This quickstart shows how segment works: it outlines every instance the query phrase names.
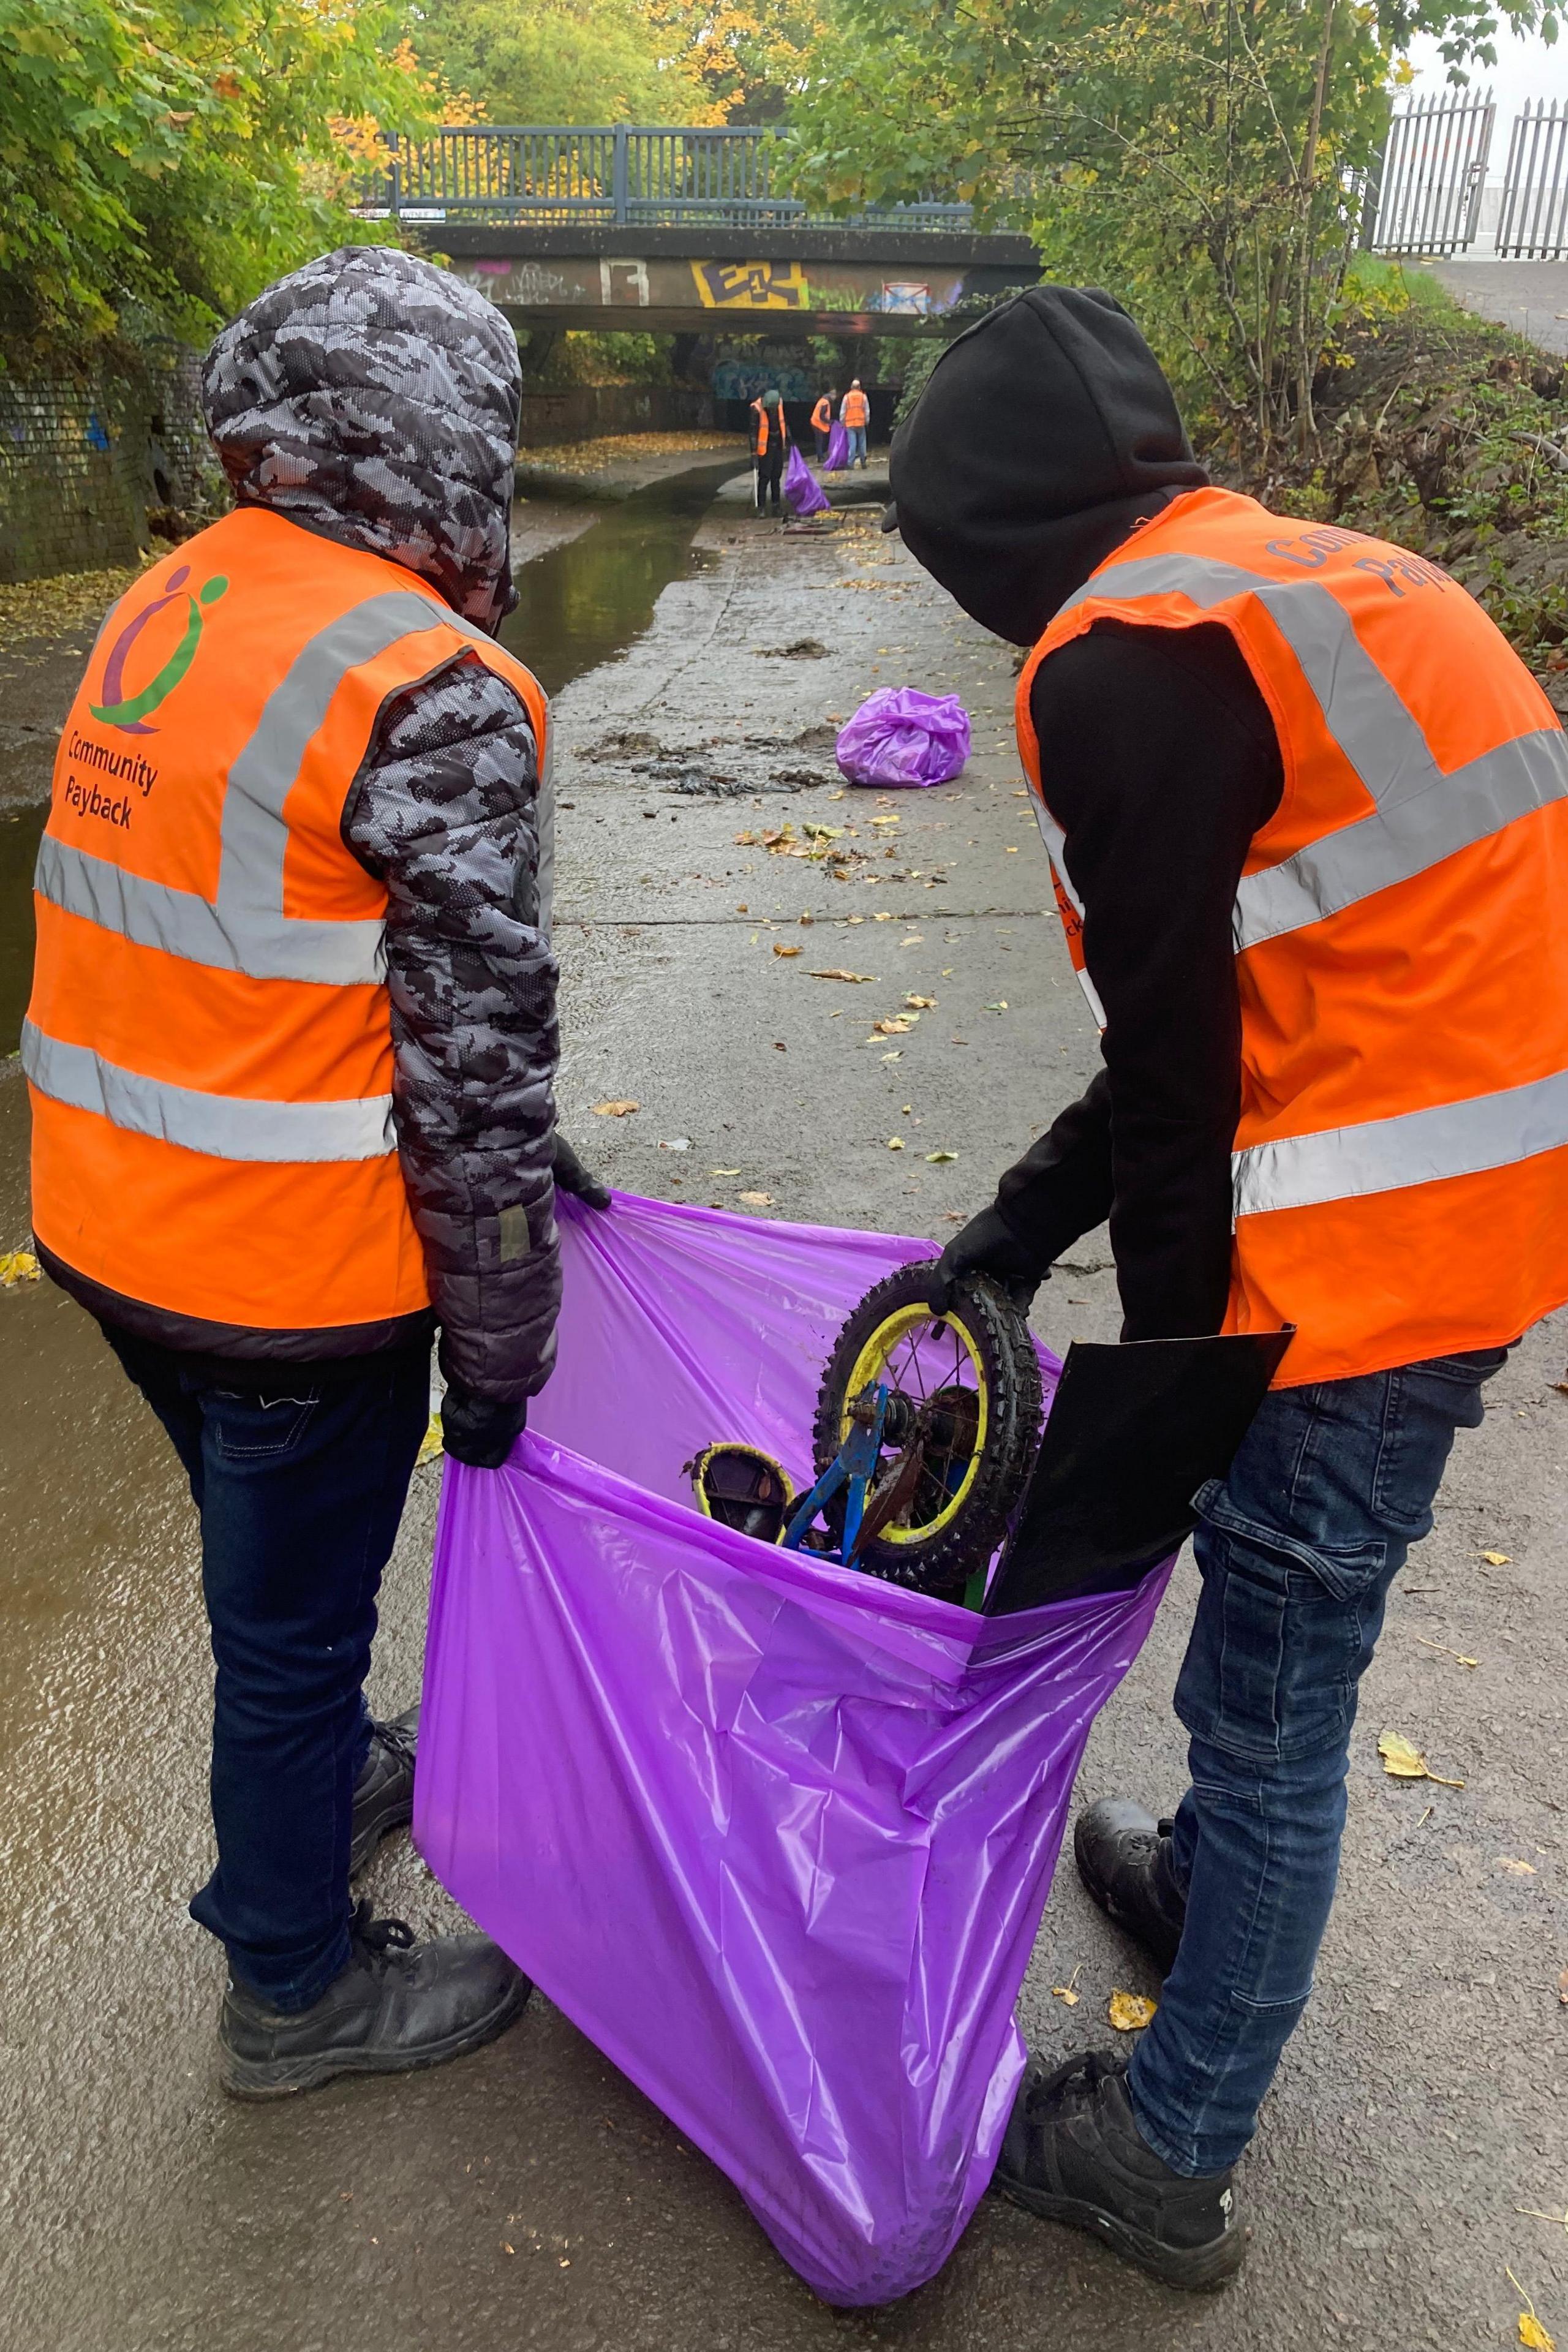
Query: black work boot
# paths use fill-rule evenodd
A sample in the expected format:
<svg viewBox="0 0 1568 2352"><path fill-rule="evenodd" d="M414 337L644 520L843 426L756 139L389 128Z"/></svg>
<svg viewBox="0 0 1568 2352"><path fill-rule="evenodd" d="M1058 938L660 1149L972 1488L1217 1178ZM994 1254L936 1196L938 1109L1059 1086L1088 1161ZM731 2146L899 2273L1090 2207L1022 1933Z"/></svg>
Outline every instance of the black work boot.
<svg viewBox="0 0 1568 2352"><path fill-rule="evenodd" d="M417 1705L388 1722L372 1722L370 1749L354 1788L350 1870L351 1878L363 1868L384 1837L412 1820L416 1748L419 1711Z"/></svg>
<svg viewBox="0 0 1568 2352"><path fill-rule="evenodd" d="M1173 1822L1156 1819L1133 1799L1101 1799L1079 1813L1075 1825L1074 1851L1080 1879L1095 1902L1117 1924L1124 1928L1167 1974L1173 1964L1184 1919L1184 1904L1172 1879L1169 1856Z"/></svg>
<svg viewBox="0 0 1568 2352"><path fill-rule="evenodd" d="M239 2098L264 2099L317 2087L342 2074L394 2074L431 2066L472 2051L498 2036L522 2011L532 1984L489 1938L476 1933L416 1943L405 1922L370 1919L368 1903L360 1904L351 1923L352 1958L316 2002L301 2012L281 2013L230 1976L218 2026L223 2087Z"/></svg>
<svg viewBox="0 0 1568 2352"><path fill-rule="evenodd" d="M1125 2062L1114 2053L1090 2053L1049 2073L1040 2059L1030 2059L1008 2126L994 2186L1035 2215L1090 2231L1155 2279L1172 2287L1206 2291L1224 2284L1241 2265L1247 2242L1237 2219L1232 2172L1198 2179L1180 2176L1146 2145L1137 2128L1125 2084Z"/></svg>

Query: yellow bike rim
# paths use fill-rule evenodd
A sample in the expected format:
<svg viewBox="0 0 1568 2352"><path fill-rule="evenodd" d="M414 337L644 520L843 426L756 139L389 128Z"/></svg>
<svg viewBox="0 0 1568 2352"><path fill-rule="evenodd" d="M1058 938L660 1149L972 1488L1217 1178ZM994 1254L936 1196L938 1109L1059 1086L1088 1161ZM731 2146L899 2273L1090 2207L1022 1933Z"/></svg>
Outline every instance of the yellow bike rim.
<svg viewBox="0 0 1568 2352"><path fill-rule="evenodd" d="M973 1448L960 1485L934 1518L906 1527L889 1524L881 1528L877 1540L896 1545L928 1541L952 1522L971 1490L978 1472L988 1428L988 1400L984 1374L974 1341L963 1325L952 1318L939 1318L924 1304L915 1303L896 1310L871 1332L856 1360L846 1390L846 1407L841 1419L839 1444L844 1444L852 1426L847 1403L876 1382L898 1389L918 1405L925 1396L903 1387L900 1380L888 1378L888 1368L895 1353L922 1329L941 1324L954 1341L952 1378L962 1367L962 1357L966 1357L973 1370L977 1413Z"/></svg>

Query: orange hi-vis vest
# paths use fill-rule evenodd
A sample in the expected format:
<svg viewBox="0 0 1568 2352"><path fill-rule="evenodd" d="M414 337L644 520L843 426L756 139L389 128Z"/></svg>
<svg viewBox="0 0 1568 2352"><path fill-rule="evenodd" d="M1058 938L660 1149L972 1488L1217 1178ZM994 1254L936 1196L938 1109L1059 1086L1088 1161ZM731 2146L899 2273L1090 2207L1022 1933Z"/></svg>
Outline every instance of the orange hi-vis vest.
<svg viewBox="0 0 1568 2352"><path fill-rule="evenodd" d="M529 671L399 564L339 545L265 510L239 509L161 560L120 600L100 634L65 727L36 875L37 959L22 1056L32 1096L34 1230L63 1264L117 1293L178 1315L260 1329L309 1330L380 1322L427 1306L426 1268L396 1156L392 1114L393 1053L384 941L388 893L355 859L339 831L347 798L387 698L470 653L516 688L530 712L543 770L548 706Z"/></svg>
<svg viewBox="0 0 1568 2352"><path fill-rule="evenodd" d="M1114 552L1051 622L1018 681L1016 726L1075 964L1086 981L1081 908L1050 808L1049 744L1041 751L1029 710L1038 666L1100 619L1170 630L1219 624L1235 638L1274 718L1285 780L1279 810L1253 838L1233 917L1241 1020L1241 1111L1233 1156L1235 1232L1227 1331L1300 1327L1279 1376L1282 1386L1347 1377L1510 1341L1568 1297L1568 744L1548 699L1475 600L1434 565L1394 546L1345 530L1278 518L1247 498L1211 488L1182 495Z"/></svg>
<svg viewBox="0 0 1568 2352"><path fill-rule="evenodd" d="M847 429L857 429L864 426L868 423L869 409L868 399L864 393L852 390L845 394L840 405L840 420Z"/></svg>
<svg viewBox="0 0 1568 2352"><path fill-rule="evenodd" d="M770 442L770 416L776 421L778 443L781 447L787 445L789 437L787 424L782 401L773 411L766 410L760 398L751 404L756 422L752 455L760 457L767 453Z"/></svg>
<svg viewBox="0 0 1568 2352"><path fill-rule="evenodd" d="M824 433L829 430L832 420L832 409L829 395L824 394L819 397L812 413L811 421L814 430Z"/></svg>

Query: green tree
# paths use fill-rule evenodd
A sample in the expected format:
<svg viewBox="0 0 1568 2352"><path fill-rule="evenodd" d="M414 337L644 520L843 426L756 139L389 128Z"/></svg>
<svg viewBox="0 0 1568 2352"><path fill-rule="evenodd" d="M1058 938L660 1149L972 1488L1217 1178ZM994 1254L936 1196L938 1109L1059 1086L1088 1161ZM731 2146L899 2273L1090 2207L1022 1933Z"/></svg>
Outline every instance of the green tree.
<svg viewBox="0 0 1568 2352"><path fill-rule="evenodd" d="M647 0L649 16L664 44L699 80L710 110L699 120L761 126L779 121L809 77L812 56L824 44L827 29L816 7L789 0Z"/></svg>
<svg viewBox="0 0 1568 2352"><path fill-rule="evenodd" d="M492 122L551 125L709 122L721 119L678 44L659 33L642 0L421 0L409 30L420 63L481 103Z"/></svg>
<svg viewBox="0 0 1568 2352"><path fill-rule="evenodd" d="M390 61L398 23L391 0L0 0L0 352L13 367L37 356L85 358L118 331L127 304L152 313L175 331L199 337L272 278L340 237L367 233L351 219L329 120L335 115L417 116L420 86Z"/></svg>
<svg viewBox="0 0 1568 2352"><path fill-rule="evenodd" d="M973 200L982 219L1030 228L1054 277L1105 284L1133 310L1199 421L1261 451L1314 438L1312 387L1329 350L1364 184L1386 130L1389 91L1402 51L1417 30L1436 35L1457 74L1470 61L1491 62L1500 12L1473 0L942 0L922 18L889 0L843 0L834 73L816 76L792 112L793 184L842 207L950 191ZM1555 18L1534 0L1502 0L1502 14L1555 35Z"/></svg>

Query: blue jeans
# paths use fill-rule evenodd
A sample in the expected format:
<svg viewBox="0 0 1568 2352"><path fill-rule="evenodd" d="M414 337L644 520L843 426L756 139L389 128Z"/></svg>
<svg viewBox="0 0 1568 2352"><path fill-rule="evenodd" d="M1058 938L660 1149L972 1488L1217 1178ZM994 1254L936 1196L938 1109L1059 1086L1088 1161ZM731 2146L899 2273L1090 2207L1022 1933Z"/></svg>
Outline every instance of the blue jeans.
<svg viewBox="0 0 1568 2352"><path fill-rule="evenodd" d="M1458 1428L1480 1425L1482 1384L1506 1360L1501 1349L1420 1363L1381 1374L1279 1391L1268 1395L1225 1480L1204 1488L1194 1548L1203 1587L1174 1701L1188 1733L1191 1784L1177 1813L1168 1870L1187 1911L1177 1958L1129 2071L1129 2094L1142 2137L1180 2174L1203 2177L1226 2169L1246 2148L1286 2041L1303 2011L1336 1884L1357 1687L1382 1628L1387 1592L1414 1543L1430 1532L1433 1502Z"/></svg>
<svg viewBox="0 0 1568 2352"><path fill-rule="evenodd" d="M846 426L848 446L846 470L858 463L863 467L867 465L867 426Z"/></svg>
<svg viewBox="0 0 1568 2352"><path fill-rule="evenodd" d="M191 1904L191 1916L225 1943L234 1973L279 2011L307 2008L349 1959L349 1860L353 1790L370 1737L362 1693L377 1620L375 1602L429 1413L427 1345L317 1370L279 1366L264 1389L221 1388L174 1352L106 1328L110 1346L164 1426L185 1470L201 1520L204 1591L216 1668L210 1785L218 1866Z"/></svg>

